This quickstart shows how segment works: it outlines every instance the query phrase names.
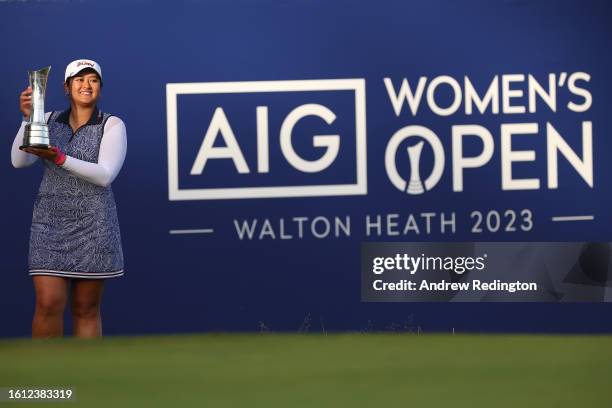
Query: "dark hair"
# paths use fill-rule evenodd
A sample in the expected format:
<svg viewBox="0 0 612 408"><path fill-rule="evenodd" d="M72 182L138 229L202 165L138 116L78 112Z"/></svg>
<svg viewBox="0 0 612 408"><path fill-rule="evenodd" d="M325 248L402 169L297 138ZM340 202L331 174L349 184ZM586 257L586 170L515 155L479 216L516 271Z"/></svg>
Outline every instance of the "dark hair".
<svg viewBox="0 0 612 408"><path fill-rule="evenodd" d="M83 75L89 73L93 73L97 75L99 82L100 80L100 87L102 87L103 83L101 78L97 71L92 68L84 68L84 69L80 71L76 74L66 79L65 83L69 88L71 84L71 80L75 77Z"/></svg>

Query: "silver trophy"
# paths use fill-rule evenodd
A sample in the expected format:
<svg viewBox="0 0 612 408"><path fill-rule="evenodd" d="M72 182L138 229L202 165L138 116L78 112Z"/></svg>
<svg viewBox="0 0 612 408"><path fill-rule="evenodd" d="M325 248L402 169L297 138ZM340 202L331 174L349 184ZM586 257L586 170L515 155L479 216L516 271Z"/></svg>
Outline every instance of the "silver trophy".
<svg viewBox="0 0 612 408"><path fill-rule="evenodd" d="M51 65L36 71L28 71L29 80L29 84L32 89L32 103L31 114L25 128L23 144L20 148L30 147L43 148L49 148L50 144L48 127L45 121L45 113L44 100L47 81Z"/></svg>
<svg viewBox="0 0 612 408"><path fill-rule="evenodd" d="M412 194L422 194L425 192L421 178L419 169L421 153L424 145L423 140L417 144L409 147L408 146L407 150L410 162L411 173L406 192Z"/></svg>

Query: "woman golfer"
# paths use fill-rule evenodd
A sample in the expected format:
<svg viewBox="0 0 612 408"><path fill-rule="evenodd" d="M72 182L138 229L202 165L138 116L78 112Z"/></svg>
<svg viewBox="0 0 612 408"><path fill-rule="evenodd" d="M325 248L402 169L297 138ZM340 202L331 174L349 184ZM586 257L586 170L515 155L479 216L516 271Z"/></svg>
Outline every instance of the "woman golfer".
<svg viewBox="0 0 612 408"><path fill-rule="evenodd" d="M71 105L67 110L46 113L51 149L25 148L20 150L26 121L22 124L12 146L12 163L15 168L28 167L41 158L44 165L44 173L34 205L29 248L29 273L33 278L36 300L32 331L33 338L63 336L63 314L70 292L73 332L76 337L98 337L102 335L100 308L105 279L123 275L123 257L120 232L114 197L110 186L122 167L127 150L126 129L121 119L98 110L97 103L100 96L103 76L100 65L93 60L81 59L69 63L65 72L64 91ZM32 89L28 87L20 96L20 109L26 119L30 116L32 105Z"/></svg>

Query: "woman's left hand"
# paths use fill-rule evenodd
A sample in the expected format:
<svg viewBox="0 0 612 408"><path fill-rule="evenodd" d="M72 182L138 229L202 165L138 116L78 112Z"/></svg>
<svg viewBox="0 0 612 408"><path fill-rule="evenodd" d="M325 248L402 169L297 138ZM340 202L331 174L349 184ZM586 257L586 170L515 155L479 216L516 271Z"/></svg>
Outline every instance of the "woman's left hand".
<svg viewBox="0 0 612 408"><path fill-rule="evenodd" d="M25 152L33 154L45 159L52 161L55 161L57 157L57 150L52 148L46 149L39 148L33 147L27 147L23 149Z"/></svg>

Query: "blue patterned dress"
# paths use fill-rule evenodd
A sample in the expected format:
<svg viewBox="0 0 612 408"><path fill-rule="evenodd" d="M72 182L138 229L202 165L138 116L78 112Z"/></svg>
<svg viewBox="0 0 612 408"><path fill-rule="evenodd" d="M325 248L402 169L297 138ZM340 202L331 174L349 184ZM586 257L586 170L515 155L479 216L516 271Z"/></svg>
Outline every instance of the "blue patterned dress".
<svg viewBox="0 0 612 408"><path fill-rule="evenodd" d="M45 167L44 174L34 206L29 249L29 275L47 275L74 278L100 279L115 277L123 275L123 254L115 200L110 186L102 187L89 182L72 174L48 160L42 160ZM50 140L51 145L57 146L69 156L89 162L97 163L99 150L104 131L104 126L110 115L96 109L88 123L81 127L73 134L69 121L69 111L53 112L48 120Z"/></svg>

